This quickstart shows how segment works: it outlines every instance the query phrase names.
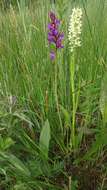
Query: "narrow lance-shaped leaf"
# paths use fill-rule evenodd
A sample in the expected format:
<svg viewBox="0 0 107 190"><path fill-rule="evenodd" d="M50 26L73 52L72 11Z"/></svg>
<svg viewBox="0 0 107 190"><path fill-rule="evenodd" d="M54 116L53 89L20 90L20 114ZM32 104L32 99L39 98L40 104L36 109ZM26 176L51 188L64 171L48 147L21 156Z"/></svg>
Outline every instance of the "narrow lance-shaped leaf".
<svg viewBox="0 0 107 190"><path fill-rule="evenodd" d="M47 159L48 155L49 147L50 137L51 139L50 130L50 126L48 121L47 119L41 131L40 138L40 142L39 146L40 144L40 149L42 153L46 156Z"/></svg>

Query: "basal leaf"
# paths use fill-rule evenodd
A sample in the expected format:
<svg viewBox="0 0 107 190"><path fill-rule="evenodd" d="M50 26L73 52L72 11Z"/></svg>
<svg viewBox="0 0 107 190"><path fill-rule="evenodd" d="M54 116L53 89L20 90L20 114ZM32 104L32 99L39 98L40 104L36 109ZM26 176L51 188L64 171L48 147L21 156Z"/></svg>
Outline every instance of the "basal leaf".
<svg viewBox="0 0 107 190"><path fill-rule="evenodd" d="M43 154L47 157L48 157L49 146L50 138L51 138L50 131L50 126L48 121L47 119L41 131L40 138L40 142L39 146L40 144L40 149Z"/></svg>

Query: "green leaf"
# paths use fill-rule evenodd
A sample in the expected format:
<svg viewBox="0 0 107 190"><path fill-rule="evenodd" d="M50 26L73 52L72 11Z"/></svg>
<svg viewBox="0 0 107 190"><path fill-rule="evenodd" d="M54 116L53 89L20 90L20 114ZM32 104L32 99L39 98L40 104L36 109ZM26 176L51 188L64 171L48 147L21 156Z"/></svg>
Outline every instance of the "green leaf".
<svg viewBox="0 0 107 190"><path fill-rule="evenodd" d="M32 189L25 184L20 182L20 183L15 185L13 189L14 190L21 190L19 189L24 190L30 190Z"/></svg>
<svg viewBox="0 0 107 190"><path fill-rule="evenodd" d="M0 150L4 151L5 150L9 148L10 146L14 144L14 142L10 137L4 138L0 135Z"/></svg>
<svg viewBox="0 0 107 190"><path fill-rule="evenodd" d="M61 104L60 106L60 110L61 110L65 120L65 122L68 126L70 123L70 115L68 111L67 112L67 108L66 110Z"/></svg>
<svg viewBox="0 0 107 190"><path fill-rule="evenodd" d="M40 142L39 146L40 144L40 149L42 153L47 157L45 158L48 158L49 144L51 136L50 133L50 126L48 121L47 119L41 131L40 138Z"/></svg>
<svg viewBox="0 0 107 190"><path fill-rule="evenodd" d="M101 111L104 123L107 123L107 72L104 76L103 80L102 81L101 87L100 102L100 111Z"/></svg>
<svg viewBox="0 0 107 190"><path fill-rule="evenodd" d="M11 168L12 166L12 170L13 168L15 173L20 173L21 176L21 174L25 176L30 177L30 171L29 170L22 161L15 156L16 155L4 153L0 151L0 157L4 159L2 160L6 160L7 162L7 164L8 162Z"/></svg>
<svg viewBox="0 0 107 190"><path fill-rule="evenodd" d="M77 190L78 188L78 181L76 180L74 181L73 179L71 185L72 183L71 188L70 190Z"/></svg>
<svg viewBox="0 0 107 190"><path fill-rule="evenodd" d="M21 121L25 121L27 123L31 126L33 126L33 124L25 114L23 113L14 112L14 114L12 114L21 120Z"/></svg>
<svg viewBox="0 0 107 190"><path fill-rule="evenodd" d="M35 143L37 142L35 142L22 130L20 131L22 132L17 135L20 140L23 144L25 146L26 150L30 152L30 154L35 154L33 155L37 154L36 155L38 154L38 150L40 149L38 145Z"/></svg>
<svg viewBox="0 0 107 190"><path fill-rule="evenodd" d="M94 142L92 144L90 148L86 154L81 158L76 159L74 162L76 164L80 164L78 163L84 160L89 160L87 161L91 160L90 161L92 160L92 162L94 158L95 160L95 156L98 160L98 155L99 151L101 151L105 145L106 147L107 145L107 129L105 128L101 130L100 133L96 134L96 138Z"/></svg>

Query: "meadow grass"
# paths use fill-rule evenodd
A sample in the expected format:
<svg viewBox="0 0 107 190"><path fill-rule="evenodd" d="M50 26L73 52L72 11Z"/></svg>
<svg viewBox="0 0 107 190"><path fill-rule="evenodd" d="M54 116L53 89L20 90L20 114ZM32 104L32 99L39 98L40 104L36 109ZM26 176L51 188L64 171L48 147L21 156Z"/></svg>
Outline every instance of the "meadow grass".
<svg viewBox="0 0 107 190"><path fill-rule="evenodd" d="M84 190L107 190L107 177L106 162L107 154L106 150L107 144L107 84L107 69L106 63L107 45L107 32L106 28L107 24L107 5L106 0L58 0L55 5L46 0L37 1L28 7L23 3L17 3L17 7L11 6L6 10L1 9L0 16L0 190ZM81 7L83 12L81 42L82 46L75 51L75 72L72 79L72 69L70 72L70 57L68 41L68 33L69 17L72 12L72 7ZM50 59L49 54L49 48L47 38L48 12L53 9L61 20L61 31L64 31L64 49L58 52L55 65ZM73 145L72 136L72 120L74 120L73 126L75 131L73 137L75 142ZM74 109L72 99L75 94L76 105ZM73 82L74 87L72 91L71 78Z"/></svg>

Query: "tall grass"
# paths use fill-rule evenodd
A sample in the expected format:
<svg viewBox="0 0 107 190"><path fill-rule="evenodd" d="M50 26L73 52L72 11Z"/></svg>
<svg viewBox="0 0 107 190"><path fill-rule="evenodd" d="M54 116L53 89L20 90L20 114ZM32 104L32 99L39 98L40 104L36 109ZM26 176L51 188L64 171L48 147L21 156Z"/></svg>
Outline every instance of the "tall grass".
<svg viewBox="0 0 107 190"><path fill-rule="evenodd" d="M101 173L99 183L98 180L92 190L102 189L106 189L107 185L105 181L107 173L105 160L107 140L106 128L107 114L106 108L107 102L106 76L107 34L106 28L107 22L106 18L107 14L107 4L105 0L82 0L74 1L64 0L62 1L58 0L55 5L51 5L48 0L42 0L34 3L33 6L28 7L23 4L18 3L16 9L12 6L6 11L0 11L0 189L19 190L43 189L52 190L62 190L80 189L85 190L86 188L91 189L86 184L91 185L90 178L91 175L90 168L95 168L97 173L97 168L99 165ZM75 86L74 93L70 84L70 64L68 43L67 36L69 17L74 6L82 8L83 12L82 46L76 51L75 58L75 74L73 78ZM55 10L58 16L62 21L61 28L64 32L65 36L64 45L64 49L58 53L57 62L57 103L54 89L55 83L54 79L55 73L55 65L49 60L49 49L47 39L47 35L48 13L51 9ZM70 137L71 133L73 109L72 104L72 92L77 98L76 111L74 120L75 124L75 150L70 147ZM89 177L83 178L84 173L89 171ZM79 168L80 172L74 172L72 168ZM82 167L84 168L82 173Z"/></svg>

